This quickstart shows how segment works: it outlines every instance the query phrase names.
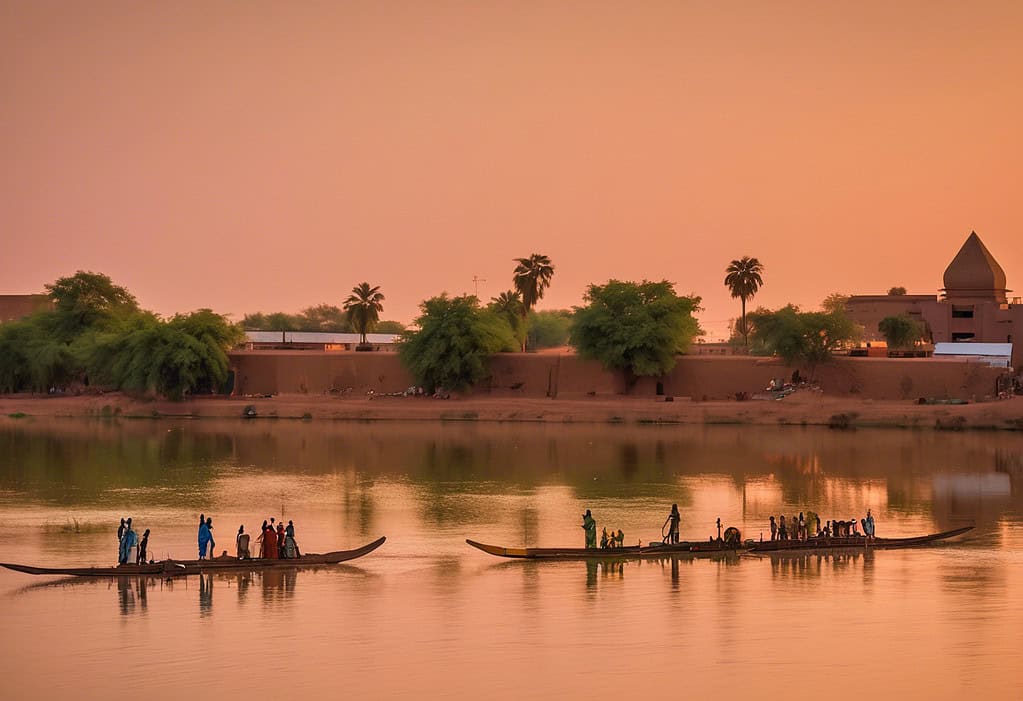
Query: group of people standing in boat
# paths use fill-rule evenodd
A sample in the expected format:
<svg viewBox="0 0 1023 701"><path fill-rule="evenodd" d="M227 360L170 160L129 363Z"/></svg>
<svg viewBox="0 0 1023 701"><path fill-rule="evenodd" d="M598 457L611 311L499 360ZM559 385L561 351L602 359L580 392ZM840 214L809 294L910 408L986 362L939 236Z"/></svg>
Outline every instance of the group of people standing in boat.
<svg viewBox="0 0 1023 701"><path fill-rule="evenodd" d="M295 538L295 529L293 521L289 520L287 526L272 517L268 520L264 520L257 541L259 545L259 557L265 559L292 559L302 556ZM240 526L238 534L238 559L251 559L248 535L244 533L244 526Z"/></svg>
<svg viewBox="0 0 1023 701"><path fill-rule="evenodd" d="M860 536L856 526L862 525L863 535L869 540L873 540L875 533L875 521L869 508L865 517L858 522L854 517L848 521L838 520L828 520L823 526L820 518L815 512L800 513L787 522L784 515L779 516L778 520L772 515L769 520L771 541L780 540L807 540L812 538L829 537L841 537Z"/></svg>
<svg viewBox="0 0 1023 701"><path fill-rule="evenodd" d="M133 526L132 517L120 519L117 535L119 545L118 554L118 564L142 564L147 562L148 539L151 531L147 528L140 539Z"/></svg>

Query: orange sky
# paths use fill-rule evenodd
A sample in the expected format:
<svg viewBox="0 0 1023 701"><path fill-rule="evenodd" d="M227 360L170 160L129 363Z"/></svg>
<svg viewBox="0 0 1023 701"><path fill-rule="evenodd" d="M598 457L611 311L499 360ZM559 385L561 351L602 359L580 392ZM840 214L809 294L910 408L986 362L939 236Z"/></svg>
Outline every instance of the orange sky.
<svg viewBox="0 0 1023 701"><path fill-rule="evenodd" d="M717 338L739 310L721 283L730 259L755 255L766 265L765 286L752 305L816 304L830 292L872 293L900 283L916 293L936 292L942 272L973 228L1006 270L1010 287L1023 292L1023 210L1019 207L1023 141L1023 2L482 2L103 2L0 0L0 292L30 292L78 268L105 272L134 292L143 305L165 314L205 306L236 315L339 302L356 282L379 284L387 296L384 317L409 321L419 301L442 291L471 292L476 274L484 300L510 287L512 258L543 251L558 268L542 308L577 305L588 282L663 277L704 298L703 325Z"/></svg>

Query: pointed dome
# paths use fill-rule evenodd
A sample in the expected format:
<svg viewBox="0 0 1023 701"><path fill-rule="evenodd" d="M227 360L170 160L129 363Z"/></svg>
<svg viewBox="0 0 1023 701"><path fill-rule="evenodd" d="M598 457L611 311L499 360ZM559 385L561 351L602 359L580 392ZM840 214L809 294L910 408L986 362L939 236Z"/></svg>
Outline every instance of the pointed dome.
<svg viewBox="0 0 1023 701"><path fill-rule="evenodd" d="M975 232L972 232L946 270L943 278L946 298L975 298L994 300L1001 302L1006 302L1006 277L1004 271L988 250Z"/></svg>

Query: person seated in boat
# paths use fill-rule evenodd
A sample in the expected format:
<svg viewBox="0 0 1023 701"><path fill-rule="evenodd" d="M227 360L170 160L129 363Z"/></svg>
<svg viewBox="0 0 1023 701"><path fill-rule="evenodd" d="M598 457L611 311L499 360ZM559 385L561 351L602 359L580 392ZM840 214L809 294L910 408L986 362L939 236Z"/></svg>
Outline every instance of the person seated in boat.
<svg viewBox="0 0 1023 701"><path fill-rule="evenodd" d="M778 540L788 540L788 532L785 518L784 514L779 517L778 532Z"/></svg>
<svg viewBox="0 0 1023 701"><path fill-rule="evenodd" d="M285 530L285 548L288 558L302 557L295 537L295 530L293 521L289 520L288 525Z"/></svg>
<svg viewBox="0 0 1023 701"><path fill-rule="evenodd" d="M607 549L609 546L609 536L606 527L602 529L600 541L600 549Z"/></svg>
<svg viewBox="0 0 1023 701"><path fill-rule="evenodd" d="M875 522L870 509L868 509L866 517L862 523L864 534L869 541L873 541L875 534Z"/></svg>
<svg viewBox="0 0 1023 701"><path fill-rule="evenodd" d="M666 542L670 544L677 544L679 541L680 519L680 513L676 502L674 503L662 529L662 533L665 525L668 527L668 533L666 537Z"/></svg>
<svg viewBox="0 0 1023 701"><path fill-rule="evenodd" d="M772 514L769 518L770 532L770 540L773 541L777 540L777 535L778 527L774 516Z"/></svg>
<svg viewBox="0 0 1023 701"><path fill-rule="evenodd" d="M136 558L136 565L146 564L147 560L148 541L150 533L150 529L146 529L138 545L138 552Z"/></svg>
<svg viewBox="0 0 1023 701"><path fill-rule="evenodd" d="M581 527L584 529L585 535L585 548L597 548L596 523L591 514L591 510L587 509L583 516L583 523Z"/></svg>
<svg viewBox="0 0 1023 701"><path fill-rule="evenodd" d="M236 548L237 560L251 559L249 550L250 536L244 532L244 525L240 525L236 539Z"/></svg>
<svg viewBox="0 0 1023 701"><path fill-rule="evenodd" d="M624 547L624 534L622 530L618 529L617 533L613 538L615 545L615 547L620 548Z"/></svg>

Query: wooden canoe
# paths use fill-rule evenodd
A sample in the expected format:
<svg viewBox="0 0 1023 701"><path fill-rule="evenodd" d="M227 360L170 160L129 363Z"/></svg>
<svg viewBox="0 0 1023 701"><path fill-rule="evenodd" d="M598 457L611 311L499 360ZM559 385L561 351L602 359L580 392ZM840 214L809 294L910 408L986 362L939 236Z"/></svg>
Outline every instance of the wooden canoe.
<svg viewBox="0 0 1023 701"><path fill-rule="evenodd" d="M682 542L675 544L651 543L645 546L639 545L613 548L512 548L485 544L467 539L467 544L489 554L501 557L520 559L551 560L586 560L595 559L602 560L632 558L678 556L693 557L725 553L733 553L745 550L745 546L735 549L718 542Z"/></svg>
<svg viewBox="0 0 1023 701"><path fill-rule="evenodd" d="M292 559L254 559L242 560L232 557L217 558L209 560L169 560L139 565L123 565L107 567L48 568L6 563L0 563L2 567L31 575L54 575L88 577L155 576L173 576L238 571L260 571L301 568L336 564L361 557L377 549L385 542L386 538L382 537L358 549L317 554L308 554Z"/></svg>
<svg viewBox="0 0 1023 701"><path fill-rule="evenodd" d="M748 551L752 553L776 553L799 552L811 550L866 549L891 549L922 546L955 537L972 530L975 526L967 526L948 531L922 536L906 538L876 538L871 542L864 536L814 538L803 541L795 540L783 540L756 542L749 546Z"/></svg>
<svg viewBox="0 0 1023 701"><path fill-rule="evenodd" d="M489 554L501 557L525 559L612 559L639 555L643 547L638 545L614 548L512 548L489 545L466 539L467 544Z"/></svg>

